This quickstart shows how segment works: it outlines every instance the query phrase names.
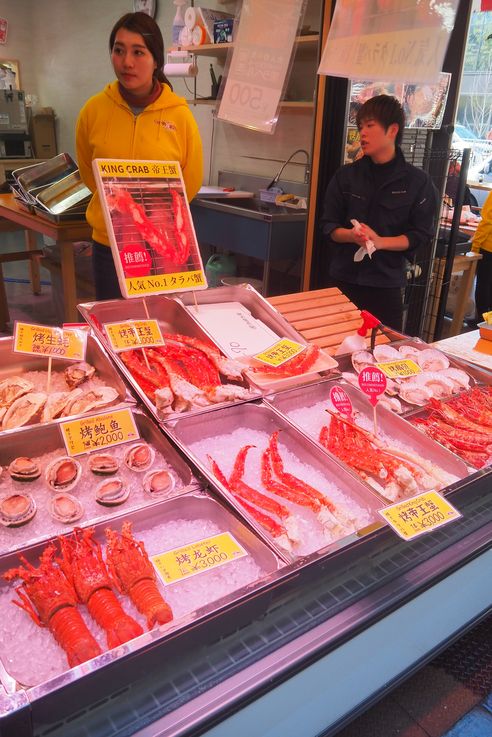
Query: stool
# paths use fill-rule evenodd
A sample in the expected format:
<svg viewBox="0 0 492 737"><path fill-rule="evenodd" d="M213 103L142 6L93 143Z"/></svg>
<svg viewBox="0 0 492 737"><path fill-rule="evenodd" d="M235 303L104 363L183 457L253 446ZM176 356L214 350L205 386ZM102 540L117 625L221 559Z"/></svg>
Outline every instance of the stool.
<svg viewBox="0 0 492 737"><path fill-rule="evenodd" d="M43 251L39 249L22 251L0 254L0 331L7 332L7 325L10 319L8 304L6 294L3 273L3 263L18 261L29 260L32 266L36 265L39 273L39 262L43 255ZM33 293L39 293L35 287L33 283Z"/></svg>

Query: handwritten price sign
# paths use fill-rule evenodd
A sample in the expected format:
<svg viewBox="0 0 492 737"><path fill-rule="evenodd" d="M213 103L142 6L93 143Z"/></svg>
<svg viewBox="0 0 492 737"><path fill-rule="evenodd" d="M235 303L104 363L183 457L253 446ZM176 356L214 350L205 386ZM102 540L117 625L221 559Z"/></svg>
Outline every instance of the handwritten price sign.
<svg viewBox="0 0 492 737"><path fill-rule="evenodd" d="M404 359L395 361L377 363L377 367L382 370L386 377L393 379L400 378L407 378L421 373L421 367L411 359Z"/></svg>
<svg viewBox="0 0 492 737"><path fill-rule="evenodd" d="M133 348L144 348L164 345L165 343L157 320L148 320L120 322L110 323L106 323L104 327L112 348L116 352L127 350Z"/></svg>
<svg viewBox="0 0 492 737"><path fill-rule="evenodd" d="M307 346L288 339L282 339L264 351L255 355L254 358L270 366L277 367L292 359L306 349Z"/></svg>
<svg viewBox="0 0 492 737"><path fill-rule="evenodd" d="M373 406L375 407L379 400L379 397L385 392L387 384L386 376L379 368L370 366L370 367L363 368L358 377L359 386L366 395Z"/></svg>
<svg viewBox="0 0 492 737"><path fill-rule="evenodd" d="M398 535L405 540L411 540L427 532L431 532L441 526L461 517L461 513L438 493L433 491L424 493L397 503L380 510L379 513L391 526Z"/></svg>
<svg viewBox="0 0 492 737"><path fill-rule="evenodd" d="M117 445L140 438L133 415L129 409L124 409L105 413L73 421L63 422L60 426L65 446L69 455L73 456Z"/></svg>
<svg viewBox="0 0 492 737"><path fill-rule="evenodd" d="M225 532L151 557L153 563L164 584L170 584L217 567L238 559L248 554L229 532Z"/></svg>
<svg viewBox="0 0 492 737"><path fill-rule="evenodd" d="M341 414L351 418L353 412L353 408L351 400L346 391L341 386L337 385L330 389L330 400L337 411Z"/></svg>
<svg viewBox="0 0 492 737"><path fill-rule="evenodd" d="M58 328L20 322L16 321L14 328L14 342L13 351L32 355L76 361L83 361L86 354L87 332L79 330Z"/></svg>

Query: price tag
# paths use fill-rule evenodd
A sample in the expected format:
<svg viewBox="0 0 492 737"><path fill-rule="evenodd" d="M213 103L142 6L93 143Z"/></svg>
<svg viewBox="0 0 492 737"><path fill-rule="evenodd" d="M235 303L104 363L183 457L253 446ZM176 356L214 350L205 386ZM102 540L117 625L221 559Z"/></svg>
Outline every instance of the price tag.
<svg viewBox="0 0 492 737"><path fill-rule="evenodd" d="M346 391L340 385L335 385L330 390L330 401L338 412L350 418L352 417L353 409L352 403L350 398Z"/></svg>
<svg viewBox="0 0 492 737"><path fill-rule="evenodd" d="M65 446L68 454L74 456L93 451L103 449L130 441L134 441L140 437L133 415L129 409L122 409L72 421L62 422L60 426Z"/></svg>
<svg viewBox="0 0 492 737"><path fill-rule="evenodd" d="M385 391L387 384L386 378L383 372L377 367L370 366L363 368L359 374L358 379L359 385L362 391L367 395L370 402L375 407L380 397Z"/></svg>
<svg viewBox="0 0 492 737"><path fill-rule="evenodd" d="M411 540L425 533L430 532L445 524L461 517L461 513L438 493L434 491L426 492L379 510L379 514L387 521L398 535L405 540Z"/></svg>
<svg viewBox="0 0 492 737"><path fill-rule="evenodd" d="M265 350L253 356L256 359L268 365L275 367L281 366L282 364L298 355L307 348L307 346L288 339L281 339Z"/></svg>
<svg viewBox="0 0 492 737"><path fill-rule="evenodd" d="M165 344L158 322L152 318L148 320L130 321L110 323L106 323L104 327L112 348L116 352L127 350L133 348L143 348L161 346Z"/></svg>
<svg viewBox="0 0 492 737"><path fill-rule="evenodd" d="M87 336L85 331L38 325L15 321L14 330L14 341L13 352L56 358L75 361L81 361L85 359Z"/></svg>
<svg viewBox="0 0 492 737"><path fill-rule="evenodd" d="M243 557L248 554L229 532L224 532L157 555L151 556L151 560L164 584L170 584L220 566Z"/></svg>
<svg viewBox="0 0 492 737"><path fill-rule="evenodd" d="M407 378L421 373L422 369L417 363L410 359L403 359L394 361L377 363L376 366L382 370L386 377L393 379L398 378Z"/></svg>

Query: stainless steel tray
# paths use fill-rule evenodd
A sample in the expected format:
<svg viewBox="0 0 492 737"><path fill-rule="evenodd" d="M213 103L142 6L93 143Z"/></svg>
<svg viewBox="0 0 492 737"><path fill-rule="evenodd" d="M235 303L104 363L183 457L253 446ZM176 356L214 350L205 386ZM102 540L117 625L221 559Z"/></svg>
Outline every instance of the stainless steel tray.
<svg viewBox="0 0 492 737"><path fill-rule="evenodd" d="M24 191L30 191L33 187L45 186L54 182L64 177L77 170L77 165L71 156L67 153L61 153L47 161L14 170L12 175L17 183L21 186Z"/></svg>
<svg viewBox="0 0 492 737"><path fill-rule="evenodd" d="M281 338L288 338L304 345L308 344L305 338L260 294L249 283L235 286L224 286L200 291L196 293L196 305L194 295L188 292L176 296L187 308L194 320L198 322L211 339L216 343L216 336L200 323L200 305L210 305L220 303L229 303L239 302L250 312L253 319L261 322ZM250 371L246 372L247 379L253 385L258 387L263 394L274 391L278 391L302 384L318 381L320 377L327 375L337 367L337 360L322 351L314 367L308 373L290 378L278 379ZM230 346L231 356L235 350L235 346Z"/></svg>
<svg viewBox="0 0 492 737"><path fill-rule="evenodd" d="M46 468L51 461L67 454L58 422L42 426L32 426L21 431L9 433L8 442L0 443L0 466L4 467L0 483L0 500L12 493L30 493L36 502L37 510L32 520L20 527L5 527L0 524L0 555L31 545L66 532L71 526L51 518L47 506L53 493L47 485L45 479ZM127 513L140 508L155 504L159 497L152 498L144 492L143 483L145 472L134 472L125 466L123 459L126 450L137 441L131 441L102 451L118 459L120 467L114 476L96 476L88 468L90 454L76 456L82 467L82 477L71 493L84 505L84 515L74 524L87 525ZM199 485L188 465L150 418L139 410L132 410L140 437L153 447L156 455L151 469L167 469L173 477L174 487L167 496L175 497ZM117 476L130 486L130 496L123 504L110 507L102 506L96 502L95 493L97 486L105 480L110 480ZM33 482L12 481L7 470L9 465L15 458L27 455L40 464L41 476Z"/></svg>
<svg viewBox="0 0 492 737"><path fill-rule="evenodd" d="M366 486L334 460L328 459L325 454L286 420L265 405L248 403L215 411L208 416L205 424L201 417L189 417L174 421L166 425L166 429L182 449L194 462L213 487L218 489L221 494L284 559L290 561L321 556L350 543L363 534L367 527L381 521L376 511L383 506L380 499L371 493ZM284 459L285 469L299 476L319 490L323 490L341 513L351 507L351 513L357 510L361 522L357 532L348 533L339 531L327 537L313 512L292 504L279 497L274 498L289 508L294 516L300 533L298 545L289 550L278 544L278 540L260 526L213 474L206 455L212 456L224 473L229 474L238 450L246 444L253 443L254 449L253 463L257 469L260 462L256 457L266 448L270 434L276 430L280 430L279 447ZM247 466L245 481L258 490L264 489L259 478L253 478Z"/></svg>
<svg viewBox="0 0 492 737"><path fill-rule="evenodd" d="M268 396L264 401L282 416L288 419L304 434L311 439L331 458L331 454L317 441L321 425L328 424L324 406L315 411L316 404L329 406L330 389L336 381L324 381L317 384ZM464 462L454 454L425 436L408 422L384 407L379 407L377 411L378 431L396 441L393 445L404 444L409 453L413 451L445 471L461 480L469 476L469 470ZM366 423L372 422L373 412L372 407L366 397L358 390L348 384L344 384L344 388L351 399L354 411L366 419ZM454 489L461 481L457 481L446 488L450 490Z"/></svg>
<svg viewBox="0 0 492 737"><path fill-rule="evenodd" d="M281 562L273 552L219 502L197 490L176 498L113 519L111 528L119 530L123 521L130 520L135 538L143 541L150 556L226 531L230 532L247 553L244 558L165 586L159 582L159 588L173 610L175 617L169 624L146 631L145 619L136 610L126 595L122 601L125 611L142 623L144 634L79 666L69 669L64 654L46 629L30 628L30 620L27 614L11 604L12 584L1 581L0 604L8 613L8 620L3 618L3 636L0 648L0 680L8 695L13 695L23 688L34 709L37 700L44 701L44 708L49 709L51 695L55 712L61 709L60 692L63 688L63 699L90 703L98 698L98 685L109 677L103 670L105 666L111 666L111 678L130 678L136 654L140 667L144 667L145 656L155 657L156 648L164 659L176 633L182 634L213 617L226 612L239 602L243 602L244 607L234 607L234 615L239 622L243 613L247 616L259 616L259 597L252 594L268 587L275 578L282 577ZM0 559L0 575L19 563L17 554L7 553ZM37 544L25 549L22 553L29 562L36 564L45 544ZM30 630L29 658L16 657L17 642L26 644L26 634ZM107 520L96 525L96 538L103 542ZM102 630L95 635L105 650L106 646ZM37 662L37 674L32 674L33 662ZM85 608L81 606L81 614L86 617ZM231 567L235 567L234 576L230 575ZM222 633L217 624L217 637Z"/></svg>
<svg viewBox="0 0 492 737"><path fill-rule="evenodd" d="M36 386L35 391L45 390L44 382L47 378L47 358L13 352L13 337L0 338L0 381L12 376L19 376L25 378L26 372L43 372L43 377L36 375L32 377ZM124 382L108 357L97 339L93 335L88 335L87 342L86 361L96 368L96 377L106 385L114 388L118 393L118 399L111 405L111 408L124 404L135 404L135 400L128 390ZM62 372L73 362L52 358L52 374ZM4 437L20 428L0 432L0 437ZM52 375L51 391L62 390L56 388L55 381ZM88 388L88 383L80 384L83 389ZM110 407L101 408L102 412ZM68 390L68 386L64 385L64 390ZM41 389L41 378L43 385Z"/></svg>
<svg viewBox="0 0 492 737"><path fill-rule="evenodd" d="M200 414L231 403L224 402L196 408L185 413L173 413L161 416L155 405L146 395L121 359L119 354L113 351L108 341L104 328L104 323L118 322L128 320L144 320L149 317L157 320L163 333L178 333L208 341L208 336L198 324L193 319L180 301L166 296L158 295L145 298L145 304L143 299L119 300L111 300L99 302L79 304L78 309L84 318L96 333L119 370L127 380L141 400L159 422L166 422L173 418L182 414ZM260 392L253 389L249 398L254 398L260 396Z"/></svg>
<svg viewBox="0 0 492 737"><path fill-rule="evenodd" d="M50 185L43 188L42 191L37 193L36 198L37 202L43 206L50 214L59 215L71 211L76 206L80 211L82 203L87 203L93 194L81 180L80 173L76 171Z"/></svg>
<svg viewBox="0 0 492 737"><path fill-rule="evenodd" d="M76 208L71 209L60 214L55 214L51 213L39 204L33 206L33 213L54 223L75 222L85 221L85 215L86 209L85 207L80 209Z"/></svg>

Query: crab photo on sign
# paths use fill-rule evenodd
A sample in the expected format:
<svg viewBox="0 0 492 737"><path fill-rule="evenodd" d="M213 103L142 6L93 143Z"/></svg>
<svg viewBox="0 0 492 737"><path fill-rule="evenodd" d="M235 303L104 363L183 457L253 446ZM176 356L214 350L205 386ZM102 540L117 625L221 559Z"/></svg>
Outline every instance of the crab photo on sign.
<svg viewBox="0 0 492 737"><path fill-rule="evenodd" d="M151 294L168 293L206 288L207 283L185 192L180 166L178 162L136 161L97 159L92 163L103 209L121 291L125 298L144 297Z"/></svg>

